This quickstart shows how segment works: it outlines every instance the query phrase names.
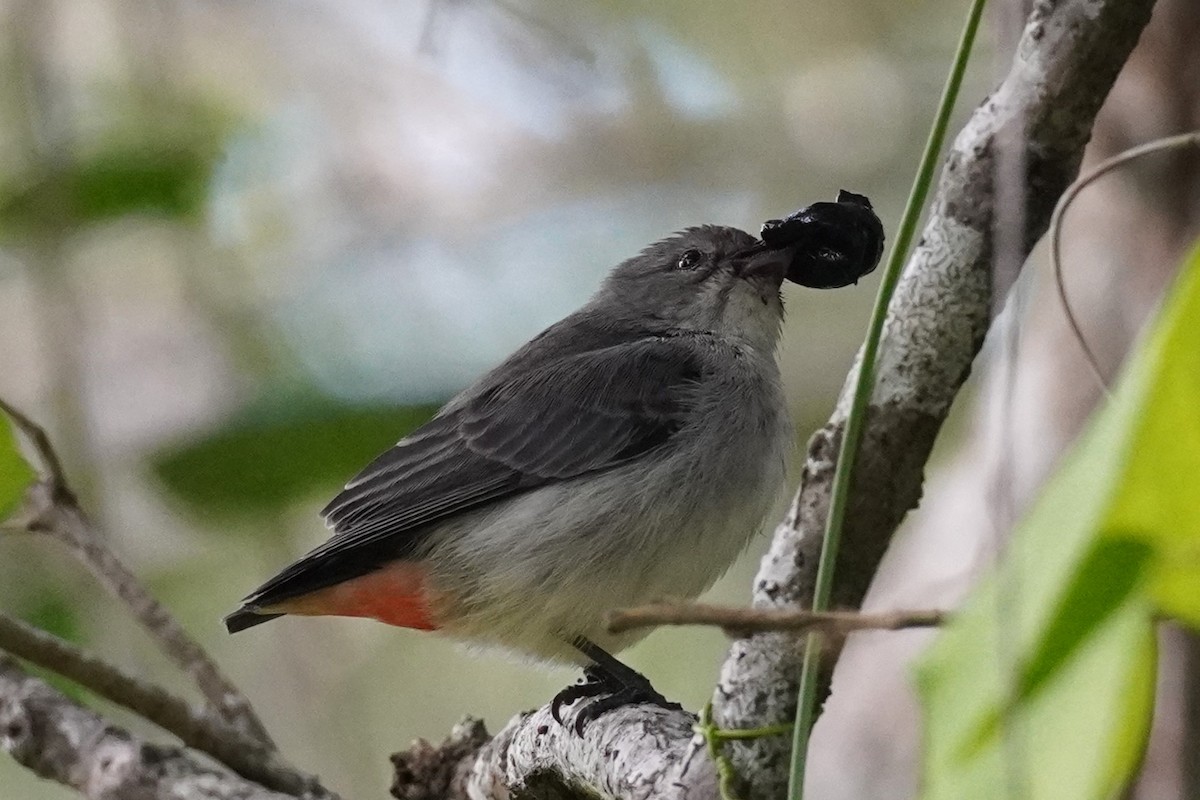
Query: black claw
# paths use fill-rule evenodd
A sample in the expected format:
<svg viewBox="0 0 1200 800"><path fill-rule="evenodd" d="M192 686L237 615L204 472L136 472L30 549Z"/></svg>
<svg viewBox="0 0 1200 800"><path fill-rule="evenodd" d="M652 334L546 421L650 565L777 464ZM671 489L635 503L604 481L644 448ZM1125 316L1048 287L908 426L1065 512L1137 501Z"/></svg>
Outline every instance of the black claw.
<svg viewBox="0 0 1200 800"><path fill-rule="evenodd" d="M585 678L580 682L569 686L560 691L553 699L551 703L551 709L552 717L560 724L564 724L561 712L563 707L574 703L578 700L595 697L609 691L588 667L585 671Z"/></svg>
<svg viewBox="0 0 1200 800"><path fill-rule="evenodd" d="M563 698L566 690L555 696L550 705L552 717L560 726L564 723L561 715L561 707L570 701Z"/></svg>
<svg viewBox="0 0 1200 800"><path fill-rule="evenodd" d="M656 691L644 676L626 667L621 674L615 674L592 664L584 670L585 677L582 682L568 686L557 694L551 704L551 713L556 722L565 726L561 712L563 707L584 700L590 701L583 704L574 712L571 728L577 735L582 736L588 724L608 712L627 705L640 704L649 704L672 710L681 710L681 706L668 700L660 693Z"/></svg>
<svg viewBox="0 0 1200 800"><path fill-rule="evenodd" d="M626 687L617 691L598 696L575 712L572 728L578 736L582 736L587 725L607 713L627 705L642 704L654 705L670 710L682 710L681 705L669 701L660 693L652 689L647 681L645 689L634 687Z"/></svg>

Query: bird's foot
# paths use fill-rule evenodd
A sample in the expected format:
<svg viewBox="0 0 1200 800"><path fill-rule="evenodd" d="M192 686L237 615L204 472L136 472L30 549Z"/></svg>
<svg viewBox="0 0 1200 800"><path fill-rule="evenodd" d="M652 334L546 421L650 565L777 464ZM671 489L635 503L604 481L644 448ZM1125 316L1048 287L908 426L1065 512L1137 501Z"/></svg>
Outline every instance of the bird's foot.
<svg viewBox="0 0 1200 800"><path fill-rule="evenodd" d="M636 671L628 670L628 674L614 675L593 665L585 668L583 680L560 691L551 702L551 713L556 721L564 725L562 708L582 700L591 700L575 710L570 727L581 737L588 724L608 712L627 705L644 704L654 705L670 710L682 710L681 705L669 701L650 684L649 680Z"/></svg>

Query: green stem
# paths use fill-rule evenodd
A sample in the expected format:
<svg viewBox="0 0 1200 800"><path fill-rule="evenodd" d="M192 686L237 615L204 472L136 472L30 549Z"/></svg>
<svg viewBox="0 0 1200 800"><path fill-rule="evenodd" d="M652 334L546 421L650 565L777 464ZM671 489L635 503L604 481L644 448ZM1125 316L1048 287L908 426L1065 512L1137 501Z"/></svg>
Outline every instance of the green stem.
<svg viewBox="0 0 1200 800"><path fill-rule="evenodd" d="M878 291L861 359L850 409L845 422L831 494L811 610L822 611L828 607L855 458L861 439L868 403L874 387L876 357L889 304L897 284L930 188L952 110L956 100L986 0L973 0L922 157ZM814 714L820 662L820 637L816 633L808 635L801 675L788 793L789 800L802 800L807 751Z"/></svg>

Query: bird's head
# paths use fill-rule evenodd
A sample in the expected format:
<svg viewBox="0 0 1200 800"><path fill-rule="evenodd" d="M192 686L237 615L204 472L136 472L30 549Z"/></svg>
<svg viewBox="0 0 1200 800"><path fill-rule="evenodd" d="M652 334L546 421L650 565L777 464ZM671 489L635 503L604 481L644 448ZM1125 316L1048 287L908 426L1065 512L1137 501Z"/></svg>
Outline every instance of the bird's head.
<svg viewBox="0 0 1200 800"><path fill-rule="evenodd" d="M649 329L696 330L736 338L768 352L774 349L783 317L783 305L780 288L792 256L792 247L769 248L749 233L730 227L704 226L689 229L655 243L615 268L592 303L624 319L645 323Z"/></svg>

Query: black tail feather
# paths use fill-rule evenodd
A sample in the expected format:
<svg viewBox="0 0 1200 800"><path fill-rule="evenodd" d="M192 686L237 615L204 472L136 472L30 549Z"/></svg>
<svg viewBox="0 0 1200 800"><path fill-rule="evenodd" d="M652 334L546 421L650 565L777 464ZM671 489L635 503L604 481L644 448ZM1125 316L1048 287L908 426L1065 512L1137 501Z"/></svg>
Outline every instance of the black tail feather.
<svg viewBox="0 0 1200 800"><path fill-rule="evenodd" d="M242 608L226 616L224 620L228 632L232 634L285 615L280 613L262 613L246 608Z"/></svg>

